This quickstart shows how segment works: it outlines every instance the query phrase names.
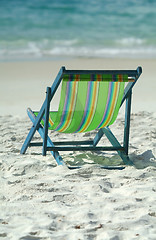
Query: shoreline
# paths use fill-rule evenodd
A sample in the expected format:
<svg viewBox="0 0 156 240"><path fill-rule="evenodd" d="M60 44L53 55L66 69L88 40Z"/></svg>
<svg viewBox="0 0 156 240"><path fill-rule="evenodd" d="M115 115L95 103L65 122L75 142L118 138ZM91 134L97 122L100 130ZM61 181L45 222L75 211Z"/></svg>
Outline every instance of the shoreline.
<svg viewBox="0 0 156 240"><path fill-rule="evenodd" d="M156 87L155 74L154 70L156 65L156 59L116 59L106 58L108 59L100 58L66 58L61 60L39 61L0 62L0 82L1 86L0 93L0 109L1 115L10 114L22 115L26 113L27 107L31 107L39 110L41 105L44 100L46 88L47 86L51 86L61 66L65 66L68 69L135 69L139 66L143 67L143 72L133 90L132 112L146 111L149 112L155 112L155 91ZM56 96L55 105L54 109L56 110L58 101Z"/></svg>
<svg viewBox="0 0 156 240"><path fill-rule="evenodd" d="M18 58L0 59L0 64L7 63L25 63L32 62L30 63L41 62L56 62L60 61L60 62L64 61L66 62L74 60L95 60L108 61L112 60L113 61L119 61L117 60L126 61L156 61L156 57L148 56L140 56L142 57L134 56L130 57L132 56L125 57L127 56L108 56L104 57L104 56L99 57L95 56L69 56L65 55L59 56L55 55L52 57L35 57L31 56L27 58Z"/></svg>

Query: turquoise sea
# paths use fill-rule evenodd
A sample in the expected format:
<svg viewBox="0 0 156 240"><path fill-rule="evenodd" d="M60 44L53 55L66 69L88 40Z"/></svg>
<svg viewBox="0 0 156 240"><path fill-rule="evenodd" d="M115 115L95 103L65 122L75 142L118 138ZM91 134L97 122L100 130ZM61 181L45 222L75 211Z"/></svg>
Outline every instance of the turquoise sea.
<svg viewBox="0 0 156 240"><path fill-rule="evenodd" d="M156 58L156 0L0 0L0 61L29 60L35 59L39 60L50 59L54 59L64 57L98 57L121 58Z"/></svg>

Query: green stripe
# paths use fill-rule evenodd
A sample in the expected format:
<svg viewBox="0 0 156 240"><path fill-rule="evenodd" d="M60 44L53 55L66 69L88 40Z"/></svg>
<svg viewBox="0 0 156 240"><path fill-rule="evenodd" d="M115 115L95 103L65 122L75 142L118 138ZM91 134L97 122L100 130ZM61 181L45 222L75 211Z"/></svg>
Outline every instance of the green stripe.
<svg viewBox="0 0 156 240"><path fill-rule="evenodd" d="M107 101L107 97L108 93L109 83L107 82L99 82L100 86L99 87L99 92L97 101L97 105L95 113L92 121L90 125L86 130L86 131L90 131L96 129L98 125L99 125L104 112Z"/></svg>
<svg viewBox="0 0 156 240"><path fill-rule="evenodd" d="M77 131L76 130L79 126L81 122L81 118L82 119L85 107L86 98L87 94L87 89L88 83L86 82L80 82L79 81L78 86L77 100L76 102L75 109L72 120L68 128L65 132L65 133L69 133Z"/></svg>
<svg viewBox="0 0 156 240"><path fill-rule="evenodd" d="M66 82L62 82L62 86L61 93L60 101L58 110L57 115L56 122L55 120L54 125L49 129L53 130L56 129L59 124L61 121L63 110L65 100L66 94L66 90L67 84ZM53 121L53 118L52 119Z"/></svg>

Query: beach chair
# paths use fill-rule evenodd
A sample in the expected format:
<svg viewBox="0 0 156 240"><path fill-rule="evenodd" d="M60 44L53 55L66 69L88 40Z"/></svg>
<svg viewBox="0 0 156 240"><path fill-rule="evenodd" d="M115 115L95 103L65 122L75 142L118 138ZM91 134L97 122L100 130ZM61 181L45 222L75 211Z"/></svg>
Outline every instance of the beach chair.
<svg viewBox="0 0 156 240"><path fill-rule="evenodd" d="M116 151L123 161L124 165L133 165L128 155L129 137L130 123L131 103L132 89L142 72L142 68L140 66L135 70L67 70L63 66L59 72L51 87L47 87L46 96L45 100L39 112L33 112L30 108L26 111L33 124L21 149L21 154L25 153L28 147L35 147L42 146L42 154L44 157L49 150L55 159L58 165L66 165L66 164L58 152L63 151ZM61 134L60 137L60 142L52 141L48 135L49 130L57 131L61 133L77 133L88 132L96 129L95 137L91 140L83 141L61 141ZM123 144L120 144L116 137L113 134L109 126L115 122L120 108L125 101L125 118L123 134ZM62 84L59 107L57 112L50 112L50 104L61 82ZM99 146L99 142L103 135L107 137L111 144L111 146ZM35 142L31 140L37 130L44 142ZM108 166L102 165L101 167L108 169L123 169L125 166ZM79 167L81 166L68 166L70 169Z"/></svg>

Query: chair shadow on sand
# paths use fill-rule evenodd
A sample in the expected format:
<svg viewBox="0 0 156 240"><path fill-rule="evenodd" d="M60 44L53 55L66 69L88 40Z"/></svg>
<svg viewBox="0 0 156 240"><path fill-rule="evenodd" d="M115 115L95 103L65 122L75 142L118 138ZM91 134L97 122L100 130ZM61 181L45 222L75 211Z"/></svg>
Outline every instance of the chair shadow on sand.
<svg viewBox="0 0 156 240"><path fill-rule="evenodd" d="M148 150L142 153L143 154L138 155L134 153L130 154L130 158L133 162L134 163L134 167L138 169L144 169L144 168L152 166L152 167L156 167L156 159L154 155L153 154L152 150Z"/></svg>
<svg viewBox="0 0 156 240"><path fill-rule="evenodd" d="M98 165L103 164L111 166L116 164L118 166L122 165L123 163L122 159L120 158L118 154L114 153L110 155L111 154L104 154L101 152L74 152L67 155L64 155L64 159L67 164L71 164L76 166L80 166ZM152 152L152 150L148 150L140 154L132 153L129 155L134 165L132 167L136 168L137 169L144 169L144 168L152 166L152 167L156 167L156 159Z"/></svg>

